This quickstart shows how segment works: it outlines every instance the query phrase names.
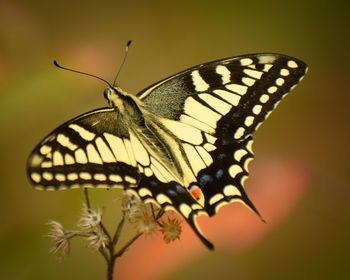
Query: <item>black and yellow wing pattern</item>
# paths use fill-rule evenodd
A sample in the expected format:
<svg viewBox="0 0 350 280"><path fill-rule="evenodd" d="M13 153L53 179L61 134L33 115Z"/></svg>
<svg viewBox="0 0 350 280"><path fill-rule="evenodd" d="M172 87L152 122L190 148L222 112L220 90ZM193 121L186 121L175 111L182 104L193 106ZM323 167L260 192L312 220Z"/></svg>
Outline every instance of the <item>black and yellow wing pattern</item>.
<svg viewBox="0 0 350 280"><path fill-rule="evenodd" d="M196 223L196 217L201 214L214 215L222 205L235 201L241 202L258 214L257 210L246 194L243 184L248 175L248 163L254 158L251 147L253 142L252 135L286 94L294 88L306 73L307 67L305 63L295 58L284 55L268 53L261 53L223 59L195 66L152 85L134 96L125 92L115 85L104 92L110 106L86 113L60 126L46 137L33 151L28 158L27 169L29 180L37 189L54 190L82 187L118 187L129 191L145 202L155 203L165 210L174 210L183 216L205 245L209 248L214 247L204 236Z"/></svg>

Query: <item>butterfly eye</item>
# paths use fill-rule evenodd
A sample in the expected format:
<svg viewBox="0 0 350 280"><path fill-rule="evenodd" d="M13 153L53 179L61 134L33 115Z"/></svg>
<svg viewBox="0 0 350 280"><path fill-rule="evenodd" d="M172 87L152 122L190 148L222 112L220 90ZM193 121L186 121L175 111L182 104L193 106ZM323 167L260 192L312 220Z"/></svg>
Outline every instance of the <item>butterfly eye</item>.
<svg viewBox="0 0 350 280"><path fill-rule="evenodd" d="M109 97L110 89L108 88L107 87L104 91L104 96L107 101L109 101Z"/></svg>

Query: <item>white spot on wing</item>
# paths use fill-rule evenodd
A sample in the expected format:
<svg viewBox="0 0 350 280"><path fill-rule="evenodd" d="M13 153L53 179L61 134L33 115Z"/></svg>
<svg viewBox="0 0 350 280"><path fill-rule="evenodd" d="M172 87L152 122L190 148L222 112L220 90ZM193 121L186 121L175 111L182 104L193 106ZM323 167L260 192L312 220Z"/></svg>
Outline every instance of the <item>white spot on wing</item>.
<svg viewBox="0 0 350 280"><path fill-rule="evenodd" d="M57 142L61 144L62 146L66 147L71 150L73 151L77 149L78 147L78 146L72 143L71 143L70 139L66 136L62 134L58 134L57 137Z"/></svg>
<svg viewBox="0 0 350 280"><path fill-rule="evenodd" d="M116 160L113 155L111 151L108 147L104 141L101 137L98 137L95 142L103 162L116 162Z"/></svg>
<svg viewBox="0 0 350 280"><path fill-rule="evenodd" d="M151 157L151 163L150 167L153 172L158 179L162 182L169 182L175 179L172 176L160 162L153 157Z"/></svg>
<svg viewBox="0 0 350 280"><path fill-rule="evenodd" d="M200 130L197 128L182 122L180 122L168 119L162 119L162 122L165 126L167 128L178 138L183 141L191 143L195 145L201 144L203 141L202 135Z"/></svg>
<svg viewBox="0 0 350 280"><path fill-rule="evenodd" d="M248 118L247 116L244 123L245 125L246 126L248 127L252 125L254 121L254 117L252 116L248 116Z"/></svg>
<svg viewBox="0 0 350 280"><path fill-rule="evenodd" d="M267 91L268 93L272 94L276 92L277 91L277 87L276 86L272 86L268 88Z"/></svg>
<svg viewBox="0 0 350 280"><path fill-rule="evenodd" d="M259 58L259 63L262 64L269 64L273 63L276 59L276 56L272 55L259 55L258 60Z"/></svg>
<svg viewBox="0 0 350 280"><path fill-rule="evenodd" d="M248 170L249 163L254 160L252 159L254 158L247 158L245 162L244 163L244 169L247 170Z"/></svg>
<svg viewBox="0 0 350 280"><path fill-rule="evenodd" d="M264 68L262 69L264 72L268 72L273 66L272 64L268 64L264 65Z"/></svg>
<svg viewBox="0 0 350 280"><path fill-rule="evenodd" d="M67 175L67 179L71 181L74 181L78 179L79 178L77 173L70 173Z"/></svg>
<svg viewBox="0 0 350 280"><path fill-rule="evenodd" d="M95 134L76 124L70 124L69 127L78 133L83 139L87 141L91 141L95 138Z"/></svg>
<svg viewBox="0 0 350 280"><path fill-rule="evenodd" d="M114 182L118 182L116 183L121 182L123 181L121 176L112 174L110 175L109 176L109 180Z"/></svg>
<svg viewBox="0 0 350 280"><path fill-rule="evenodd" d="M251 77L256 79L260 79L263 73L263 72L255 70L248 69L244 69L243 72L247 75Z"/></svg>
<svg viewBox="0 0 350 280"><path fill-rule="evenodd" d="M128 154L125 147L123 140L121 138L114 135L108 133L104 133L104 135L108 143L111 148L114 155L117 160L123 162L127 164L131 164L129 158Z"/></svg>
<svg viewBox="0 0 350 280"><path fill-rule="evenodd" d="M48 161L44 161L46 162L42 162L41 167L44 168L51 168L52 166L52 162Z"/></svg>
<svg viewBox="0 0 350 280"><path fill-rule="evenodd" d="M290 60L287 62L287 66L290 68L297 68L298 66L296 62L292 60Z"/></svg>
<svg viewBox="0 0 350 280"><path fill-rule="evenodd" d="M232 93L227 91L218 89L219 90L214 90L214 93L219 96L226 101L235 106L237 106L238 105L241 98L239 95L235 94Z"/></svg>
<svg viewBox="0 0 350 280"><path fill-rule="evenodd" d="M243 77L242 80L243 83L248 86L253 86L256 80L248 77Z"/></svg>
<svg viewBox="0 0 350 280"><path fill-rule="evenodd" d="M234 155L234 159L239 162L242 158L244 156L247 154L247 151L243 149L238 149L240 150L235 151Z"/></svg>
<svg viewBox="0 0 350 280"><path fill-rule="evenodd" d="M212 205L224 198L224 195L220 193L216 194L209 199L209 204Z"/></svg>
<svg viewBox="0 0 350 280"><path fill-rule="evenodd" d="M60 166L64 165L63 157L61 153L59 151L55 151L53 154L53 164L56 166Z"/></svg>
<svg viewBox="0 0 350 280"><path fill-rule="evenodd" d="M184 215L185 219L186 217L187 219L192 211L191 207L184 203L182 203L179 207L180 212Z"/></svg>
<svg viewBox="0 0 350 280"><path fill-rule="evenodd" d="M42 175L45 180L50 181L54 178L53 177L52 173L46 172L45 171Z"/></svg>
<svg viewBox="0 0 350 280"><path fill-rule="evenodd" d="M106 175L105 175L101 173L97 173L95 174L94 175L94 179L98 181L106 181L107 179Z"/></svg>
<svg viewBox="0 0 350 280"><path fill-rule="evenodd" d="M52 149L51 146L50 146L45 145L40 148L40 153L43 155L45 155L51 152Z"/></svg>
<svg viewBox="0 0 350 280"><path fill-rule="evenodd" d="M203 105L197 101L192 97L188 97L186 101L184 106L184 110L186 114L191 116L196 119L201 121L214 128L216 127L217 120L218 121L221 117L221 115L215 112L206 106Z"/></svg>
<svg viewBox="0 0 350 280"><path fill-rule="evenodd" d="M55 175L55 179L58 181L62 182L66 180L66 176L63 174L59 173Z"/></svg>
<svg viewBox="0 0 350 280"><path fill-rule="evenodd" d="M208 133L214 133L215 131L212 127L192 117L183 114L182 116L181 114L180 121L182 122L190 125Z"/></svg>
<svg viewBox="0 0 350 280"><path fill-rule="evenodd" d="M98 153L95 148L92 144L88 144L86 148L87 152L88 159L90 163L103 164L103 163Z"/></svg>
<svg viewBox="0 0 350 280"><path fill-rule="evenodd" d="M260 102L262 103L266 103L269 99L269 95L265 94L263 94L260 98Z"/></svg>
<svg viewBox="0 0 350 280"><path fill-rule="evenodd" d="M216 142L217 138L209 134L205 133L205 136L208 142L212 144L214 144Z"/></svg>
<svg viewBox="0 0 350 280"><path fill-rule="evenodd" d="M245 129L243 127L239 127L236 131L234 135L234 139L238 139L242 137L244 135Z"/></svg>
<svg viewBox="0 0 350 280"><path fill-rule="evenodd" d="M255 115L257 115L261 113L262 107L261 105L255 105L252 110Z"/></svg>
<svg viewBox="0 0 350 280"><path fill-rule="evenodd" d="M231 72L227 69L228 68L222 65L218 65L216 68L216 73L222 76L222 80L223 84L226 84L230 82L231 76Z"/></svg>
<svg viewBox="0 0 350 280"><path fill-rule="evenodd" d="M161 204L167 203L172 204L172 203L169 197L164 194L158 194L156 198L156 199L160 205Z"/></svg>
<svg viewBox="0 0 350 280"><path fill-rule="evenodd" d="M152 195L151 191L145 188L142 188L138 190L138 192L141 197L148 196L152 196Z"/></svg>
<svg viewBox="0 0 350 280"><path fill-rule="evenodd" d="M136 182L136 179L130 176L126 175L124 178L126 182L133 184L136 184L137 180Z"/></svg>
<svg viewBox="0 0 350 280"><path fill-rule="evenodd" d="M253 60L249 58L242 58L244 59L240 59L240 62L242 66L246 66L252 64L253 62Z"/></svg>
<svg viewBox="0 0 350 280"><path fill-rule="evenodd" d="M290 73L288 69L287 69L284 68L280 70L280 75L283 76L288 76Z"/></svg>
<svg viewBox="0 0 350 280"><path fill-rule="evenodd" d="M276 85L281 86L283 85L285 81L284 80L283 78L277 78L275 82Z"/></svg>
<svg viewBox="0 0 350 280"><path fill-rule="evenodd" d="M207 167L208 166L211 164L212 164L213 160L209 153L202 147L200 146L196 146L196 149L199 154L205 163Z"/></svg>
<svg viewBox="0 0 350 280"><path fill-rule="evenodd" d="M229 173L232 178L235 178L237 174L238 174L244 171L243 170L239 165L231 165L229 169Z"/></svg>
<svg viewBox="0 0 350 280"><path fill-rule="evenodd" d="M213 151L217 148L215 146L209 143L204 144L203 146L206 150L210 152L211 151Z"/></svg>
<svg viewBox="0 0 350 280"><path fill-rule="evenodd" d="M92 178L91 174L90 174L87 172L82 172L79 174L81 179L87 180L91 180Z"/></svg>
<svg viewBox="0 0 350 280"><path fill-rule="evenodd" d="M197 95L215 110L220 113L220 114L225 115L231 110L232 106L229 104L209 94L205 93Z"/></svg>
<svg viewBox="0 0 350 280"><path fill-rule="evenodd" d="M79 150L75 151L75 156L76 162L83 164L86 164L88 162L86 154L82 149L77 149Z"/></svg>
<svg viewBox="0 0 350 280"><path fill-rule="evenodd" d="M198 70L194 70L196 71L192 71L191 74L194 87L195 85L195 90L199 92L205 91L209 89L210 85L206 83L200 75Z"/></svg>
<svg viewBox="0 0 350 280"><path fill-rule="evenodd" d="M151 169L147 167L147 168L144 169L144 174L148 177L152 176L153 174L152 170Z"/></svg>
<svg viewBox="0 0 350 280"><path fill-rule="evenodd" d="M75 163L75 160L74 159L70 154L66 153L64 157L64 160L65 164L70 165Z"/></svg>
<svg viewBox="0 0 350 280"><path fill-rule="evenodd" d="M252 147L253 141L254 140L250 140L250 142L249 140L246 146L247 150L251 153L253 153Z"/></svg>
<svg viewBox="0 0 350 280"><path fill-rule="evenodd" d="M183 144L183 147L189 161L192 169L195 175L197 175L199 171L206 167L206 166L202 159L198 153L192 145L187 144Z"/></svg>
<svg viewBox="0 0 350 280"><path fill-rule="evenodd" d="M38 167L41 163L41 167L44 164L43 159L44 159L41 155L35 154L33 154L30 159L30 165L33 167Z"/></svg>
<svg viewBox="0 0 350 280"><path fill-rule="evenodd" d="M240 196L241 194L237 188L232 185L226 185L223 190L224 194L227 196L238 196L236 195Z"/></svg>
<svg viewBox="0 0 350 280"><path fill-rule="evenodd" d="M39 183L41 180L41 175L37 173L32 173L31 176L32 180L37 183Z"/></svg>
<svg viewBox="0 0 350 280"><path fill-rule="evenodd" d="M137 164L134 154L134 152L132 148L131 143L128 139L124 138L124 144L128 155L132 166L137 166Z"/></svg>
<svg viewBox="0 0 350 280"><path fill-rule="evenodd" d="M144 166L148 166L150 164L150 160L149 155L145 148L141 143L134 133L130 132L130 140L133 150L137 162L138 162Z"/></svg>
<svg viewBox="0 0 350 280"><path fill-rule="evenodd" d="M234 84L230 84L226 85L226 88L242 96L247 92L248 87L244 85Z"/></svg>

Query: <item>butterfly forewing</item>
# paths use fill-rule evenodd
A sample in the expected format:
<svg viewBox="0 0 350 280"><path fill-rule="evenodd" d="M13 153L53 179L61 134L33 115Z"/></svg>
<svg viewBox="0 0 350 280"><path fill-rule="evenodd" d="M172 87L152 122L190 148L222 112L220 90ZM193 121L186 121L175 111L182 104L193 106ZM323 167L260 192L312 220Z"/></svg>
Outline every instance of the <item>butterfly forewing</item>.
<svg viewBox="0 0 350 280"><path fill-rule="evenodd" d="M139 98L147 105L150 111L166 118L177 120L191 124L202 129L205 125L208 131L215 131L215 135L222 137L230 137L234 133L234 139L241 139L254 132L257 126L276 105L299 81L304 76L307 67L305 63L297 59L285 55L273 54L253 54L220 60L196 66L175 75L153 85L138 94Z"/></svg>

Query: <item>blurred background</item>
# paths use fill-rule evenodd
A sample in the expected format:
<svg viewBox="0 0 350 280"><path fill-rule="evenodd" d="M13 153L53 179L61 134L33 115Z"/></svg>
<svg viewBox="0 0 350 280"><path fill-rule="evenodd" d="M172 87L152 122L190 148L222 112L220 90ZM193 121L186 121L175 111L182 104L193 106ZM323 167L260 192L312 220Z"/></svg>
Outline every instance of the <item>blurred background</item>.
<svg viewBox="0 0 350 280"><path fill-rule="evenodd" d="M158 235L139 239L117 264L115 279L350 279L349 264L350 237L349 140L349 64L349 6L347 1L131 1L80 1L0 0L0 172L2 181L0 187L0 279L105 279L105 264L103 258L78 240L73 242L70 256L60 263L49 251L52 242L45 236L48 229L46 224L49 219L59 220L66 228L73 228L79 218L83 197L81 190L57 192L42 192L33 190L26 178L25 165L27 156L42 138L60 124L84 112L107 105L103 97L104 84L95 79L60 70L52 65L53 58L58 60L62 65L98 75L112 81L122 59L125 44L129 39L133 40L127 61L119 77L119 85L128 92L135 93L154 82L194 65L216 59L254 52L279 52L302 59L310 65L309 73L299 86L286 98L255 135L254 148L256 159L250 166L250 178L245 185L248 193L266 220L266 225L240 204L225 206L213 219L199 218L202 229L216 246L214 253L206 250L184 224L184 233L180 241L165 246ZM92 204L104 208L107 227L114 229L120 214L120 191L91 191ZM129 226L123 238L127 240L133 230Z"/></svg>

